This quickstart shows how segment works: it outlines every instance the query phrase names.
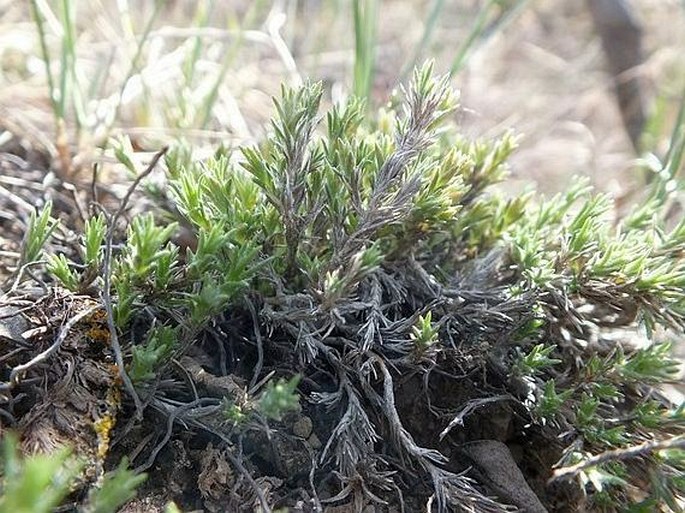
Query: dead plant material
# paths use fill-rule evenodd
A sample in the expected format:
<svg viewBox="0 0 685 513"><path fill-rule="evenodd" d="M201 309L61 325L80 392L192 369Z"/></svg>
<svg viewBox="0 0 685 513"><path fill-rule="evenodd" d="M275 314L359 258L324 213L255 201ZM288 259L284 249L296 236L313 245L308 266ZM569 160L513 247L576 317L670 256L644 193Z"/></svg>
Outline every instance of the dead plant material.
<svg viewBox="0 0 685 513"><path fill-rule="evenodd" d="M18 430L21 434L21 446L26 453L51 453L65 446L73 447L77 455L88 463L82 474L82 484L97 482L104 474L104 464L110 448L110 438L121 405L120 386L108 341L94 335L101 332L104 322L104 318L96 313L103 307L90 297L73 295L67 291L56 289L36 303L27 316L30 327L42 327L26 342L20 343L23 351L8 355L2 362L3 374L9 375L9 381L3 385L4 393L2 404L15 421L2 424Z"/></svg>

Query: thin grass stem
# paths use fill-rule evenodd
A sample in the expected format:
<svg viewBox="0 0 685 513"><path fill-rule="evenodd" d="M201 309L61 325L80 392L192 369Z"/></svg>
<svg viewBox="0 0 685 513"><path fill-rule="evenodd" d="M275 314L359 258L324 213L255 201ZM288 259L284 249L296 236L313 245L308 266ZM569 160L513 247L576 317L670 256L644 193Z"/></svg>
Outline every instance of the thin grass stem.
<svg viewBox="0 0 685 513"><path fill-rule="evenodd" d="M353 5L353 14L355 41L355 55L353 77L353 91L356 97L367 99L368 106L370 97L375 67L375 55L377 40L378 1L374 0L354 0Z"/></svg>

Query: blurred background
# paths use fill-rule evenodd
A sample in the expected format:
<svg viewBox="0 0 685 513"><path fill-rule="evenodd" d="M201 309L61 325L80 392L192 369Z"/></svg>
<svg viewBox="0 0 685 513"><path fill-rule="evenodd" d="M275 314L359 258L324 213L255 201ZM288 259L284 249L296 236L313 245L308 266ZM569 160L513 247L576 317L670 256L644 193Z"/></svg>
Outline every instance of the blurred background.
<svg viewBox="0 0 685 513"><path fill-rule="evenodd" d="M144 155L180 137L210 152L220 144L231 146L262 139L281 83L296 84L304 79L323 80L330 103L353 93L366 97L372 110L383 106L417 63L434 58L438 72L451 73L453 84L462 91L458 124L468 137L494 136L510 129L521 135L520 148L510 163L514 190L532 182L545 193L563 190L572 174L587 174L599 189L621 196L645 182L645 168L656 167L666 153L685 90L685 2L681 0L608 0L628 8L633 25L602 26L594 9L605 0L407 0L161 1L0 0L0 151L43 158L73 174L89 175L93 161L114 162L117 148ZM632 142L622 120L615 91L617 82L637 87L645 118ZM617 59L633 64L617 69ZM604 46L615 40L614 54Z"/></svg>

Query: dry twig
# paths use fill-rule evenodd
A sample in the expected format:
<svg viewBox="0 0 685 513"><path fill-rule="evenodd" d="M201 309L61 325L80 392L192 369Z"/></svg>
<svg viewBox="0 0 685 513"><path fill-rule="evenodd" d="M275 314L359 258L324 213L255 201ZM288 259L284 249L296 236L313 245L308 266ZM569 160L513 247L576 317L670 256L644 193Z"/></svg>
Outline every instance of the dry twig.
<svg viewBox="0 0 685 513"><path fill-rule="evenodd" d="M654 453L655 452L668 449L685 449L685 437L679 436L665 440L653 441L648 441L638 445L603 452L571 466L563 467L555 470L550 480L552 482L573 477L588 468L604 464L613 461L619 461L638 457Z"/></svg>
<svg viewBox="0 0 685 513"><path fill-rule="evenodd" d="M105 246L105 253L103 261L103 288L101 294L102 300L106 310L108 328L110 332L110 341L115 357L120 376L128 393L133 397L138 419L142 419L143 406L130 378L125 369L123 355L119 341L116 327L114 323L114 315L111 294L111 267L114 231L118 220L122 215L131 196L143 178L151 173L162 156L168 151L168 147L164 147L155 155L148 166L132 183L123 199L119 208L109 220L109 226L106 237Z"/></svg>
<svg viewBox="0 0 685 513"><path fill-rule="evenodd" d="M89 316L102 307L102 305L97 304L79 313L68 320L61 329L53 344L47 349L39 354L28 362L20 365L12 369L9 381L12 386L17 383L20 375L32 367L44 361L57 351L65 340L72 327L84 318Z"/></svg>

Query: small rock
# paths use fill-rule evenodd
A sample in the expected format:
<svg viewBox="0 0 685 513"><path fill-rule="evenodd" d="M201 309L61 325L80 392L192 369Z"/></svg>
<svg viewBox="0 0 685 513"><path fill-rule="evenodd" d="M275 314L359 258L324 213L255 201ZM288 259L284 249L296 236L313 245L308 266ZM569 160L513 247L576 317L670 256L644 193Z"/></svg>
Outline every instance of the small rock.
<svg viewBox="0 0 685 513"><path fill-rule="evenodd" d="M292 431L294 435L305 439L309 437L312 432L312 422L310 418L306 416L302 416L293 424Z"/></svg>
<svg viewBox="0 0 685 513"><path fill-rule="evenodd" d="M321 448L322 444L320 440L318 438L316 434L311 434L307 441L309 444L313 449L317 449Z"/></svg>
<svg viewBox="0 0 685 513"><path fill-rule="evenodd" d="M28 343L22 334L29 329L29 324L23 316L19 313L19 309L12 306L0 306L0 339L6 339L24 345Z"/></svg>

